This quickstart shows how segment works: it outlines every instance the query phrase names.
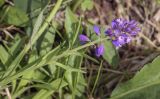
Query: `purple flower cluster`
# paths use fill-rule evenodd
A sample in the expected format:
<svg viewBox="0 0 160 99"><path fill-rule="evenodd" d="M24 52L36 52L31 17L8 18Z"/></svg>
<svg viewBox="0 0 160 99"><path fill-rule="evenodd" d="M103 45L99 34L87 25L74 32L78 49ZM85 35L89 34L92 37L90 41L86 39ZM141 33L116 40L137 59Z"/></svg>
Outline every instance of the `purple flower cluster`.
<svg viewBox="0 0 160 99"><path fill-rule="evenodd" d="M111 24L111 28L110 28L105 32L107 36L108 35L109 36L112 41L112 42L117 48L120 47L125 44L130 42L132 38L132 37L136 36L139 31L140 33L140 29L137 25L139 24L134 20L128 21L124 19L118 18L120 19L117 19L113 20Z"/></svg>
<svg viewBox="0 0 160 99"><path fill-rule="evenodd" d="M110 37L111 40L113 44L116 48L118 48L125 44L130 42L133 36L134 38L138 33L139 31L140 33L140 28L138 27L138 23L134 20L128 21L124 19L119 18L114 20L113 20L111 24L111 27L105 31L105 34ZM101 57L99 56L103 55L104 51L104 46L103 44L99 44L96 48L95 50L95 54L97 57ZM79 40L80 40L82 44L84 44L89 41L91 40L86 36L82 34L80 35L79 36ZM94 32L98 35L96 36L99 36L101 35L100 28L98 26L94 26L93 28Z"/></svg>

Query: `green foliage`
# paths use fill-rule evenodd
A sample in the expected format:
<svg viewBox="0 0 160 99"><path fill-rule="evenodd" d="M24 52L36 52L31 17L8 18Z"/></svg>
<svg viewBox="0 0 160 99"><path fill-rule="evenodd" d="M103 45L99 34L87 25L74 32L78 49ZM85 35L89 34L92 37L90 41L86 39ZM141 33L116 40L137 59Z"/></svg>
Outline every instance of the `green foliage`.
<svg viewBox="0 0 160 99"><path fill-rule="evenodd" d="M11 45L7 46L6 50L2 45L1 48L1 53L0 54L6 57L1 57L1 60L5 67L7 68L5 72L6 73L2 72L2 78L0 81L0 85L3 86L10 84L11 84L12 88L12 95L15 99L16 98L20 96L24 98L23 93L31 88L35 88L38 92L28 96L37 99L37 97L40 98L44 99L49 97L55 92L60 90L64 87L68 87L70 89L67 91L72 91L72 97L82 96L82 94L84 91L86 83L85 82L83 75L84 71L80 70L81 62L82 64L83 55L89 58L90 59L95 61L94 59L84 54L77 52L80 50L84 47L87 47L93 44L91 43L86 46L80 46L79 48L79 43L77 43L78 41L76 40L81 27L81 19L79 22L78 19L75 21L70 17L75 17L73 13L68 9L68 15L65 16L68 17L69 21L67 21L66 30L68 34L67 35L69 35L67 41L69 41L70 47L72 49L68 49L68 44L65 44L66 40L62 42L59 46L53 48L53 46L55 39L55 34L59 31L57 30L56 30L52 24L48 28L48 22L51 21L52 17L49 16L46 21L49 21L47 22L43 22L44 16L44 11L45 9L41 11L36 19L38 20L34 22L34 24L31 37L30 36L29 41L26 46L25 44L24 39L20 37L17 35L11 44ZM53 16L55 13L56 12L52 12L53 14L50 14ZM25 57L29 57L26 60ZM56 9L59 8L55 6ZM76 30L73 32L74 28ZM70 32L72 35L69 34ZM30 86L27 85L30 84Z"/></svg>
<svg viewBox="0 0 160 99"><path fill-rule="evenodd" d="M79 20L79 23L77 18L74 14L70 9L71 8L67 8L65 12L65 27L69 43L69 47L72 48L77 47L79 44L79 42L77 42L78 35L80 31L81 25L81 20ZM84 90L82 89L84 89L84 85L86 85L83 79L84 79L82 74L76 73L72 73L68 71L66 71L64 76L65 76L66 81L69 83L69 87L72 92L72 98L76 96L81 96ZM83 58L79 56L75 55L71 55L73 56L69 56L66 60L65 64L70 65L68 66L74 67L80 69L80 68L82 61Z"/></svg>
<svg viewBox="0 0 160 99"><path fill-rule="evenodd" d="M160 0L156 0L156 2L160 4Z"/></svg>
<svg viewBox="0 0 160 99"><path fill-rule="evenodd" d="M105 48L105 53L104 51L103 57L112 67L116 67L119 63L119 56L117 50L116 51L115 47L110 40L106 40L101 43L103 44ZM103 29L100 31L102 32L101 35L104 39L105 35L104 33L106 31Z"/></svg>
<svg viewBox="0 0 160 99"><path fill-rule="evenodd" d="M77 10L79 8L81 8L83 10L81 11L92 10L94 6L93 0L76 0L74 1L73 2L72 8L74 13L76 9Z"/></svg>
<svg viewBox="0 0 160 99"><path fill-rule="evenodd" d="M68 39L71 39L69 40L70 42L69 41L70 45L73 41L73 37L76 37L74 36L75 34L76 25L78 21L78 19L77 18L70 9L71 8L66 8L65 15L65 29L67 34L66 34Z"/></svg>
<svg viewBox="0 0 160 99"><path fill-rule="evenodd" d="M0 58L2 63L5 64L6 64L6 63L10 56L6 49L1 45L0 46Z"/></svg>
<svg viewBox="0 0 160 99"><path fill-rule="evenodd" d="M92 10L93 9L93 5L94 5L92 0L84 0L81 5L81 9L84 11L88 10Z"/></svg>
<svg viewBox="0 0 160 99"><path fill-rule="evenodd" d="M93 0L79 0L71 2L73 0L13 0L14 7L5 3L5 0L0 0L0 8L1 6L0 15L0 32L9 27L13 25L14 29L10 31L13 32L13 39L6 37L7 43L0 44L0 94L5 92L5 88L8 88L11 96L14 99L18 98L23 99L51 99L54 97L57 99L85 99L86 88L91 91L88 95L93 95L97 91L96 89L99 83L99 79L101 75L101 69L103 69L103 61L108 62L112 67L116 67L119 63L119 58L118 53L110 40L105 36L103 27L101 30L101 35L99 36L96 35L93 30L93 22L87 22L82 16L78 16L74 13L77 8L81 8L83 11L90 10L94 7ZM133 99L144 99L158 99L160 90L160 79L159 81L160 76L159 72L160 57L157 57L152 63L145 65L143 69L132 79L125 83L120 84L113 92L111 98L114 99ZM97 71L93 71L93 74L98 75L90 78L96 80L93 80L93 88L88 88L89 87L84 76L85 73L88 80L88 73L85 66L90 64L83 63L84 58L89 59L95 65L101 65L97 68ZM98 59L88 55L85 53L93 53L88 49L93 48L102 43L105 47L105 51L103 56ZM81 45L78 39L79 34L85 34L92 40L83 45ZM64 10L65 19L61 22L61 12L62 15ZM8 99L7 95L2 95L0 98ZM69 6L69 3L73 3L73 5ZM59 9L61 11L56 14ZM19 31L24 33L25 34L19 33ZM84 65L82 70L82 64ZM65 24L58 24L63 23Z"/></svg>
<svg viewBox="0 0 160 99"><path fill-rule="evenodd" d="M15 7L22 10L27 13L33 15L31 14L36 15L37 13L38 10L38 14L49 2L49 0L22 0L24 1L20 0L14 0Z"/></svg>
<svg viewBox="0 0 160 99"><path fill-rule="evenodd" d="M105 47L105 51L103 55L103 57L111 66L116 67L117 66L119 62L119 58L117 50L116 50L111 41L107 40L109 41L104 41L103 43Z"/></svg>
<svg viewBox="0 0 160 99"><path fill-rule="evenodd" d="M119 58L117 50L115 48L110 40L104 40L105 41L99 43L102 43L104 45L105 49L103 56L103 57L111 66L116 67L117 66L119 62ZM95 32L92 31L91 36L91 40L94 40L98 39L105 38L104 30L105 29L101 28L101 38L98 36L97 36ZM93 27L94 26L90 27L93 31Z"/></svg>
<svg viewBox="0 0 160 99"><path fill-rule="evenodd" d="M159 96L160 88L160 74L159 70L160 66L160 57L158 57L151 63L147 64L130 80L125 83L120 84L116 89L112 92L111 99L159 99L160 95Z"/></svg>
<svg viewBox="0 0 160 99"><path fill-rule="evenodd" d="M45 90L43 89L38 92L32 99L48 99L48 98L51 94L57 90L58 90L66 86L68 84L64 81L62 80L64 79L58 79L56 80L51 82L50 84L53 89L51 90Z"/></svg>
<svg viewBox="0 0 160 99"><path fill-rule="evenodd" d="M8 6L5 10L1 10L3 11L1 12L0 13L4 13L5 15L2 17L5 24L10 24L22 27L26 26L29 19L28 18L27 14L21 10L14 7L12 7Z"/></svg>
<svg viewBox="0 0 160 99"><path fill-rule="evenodd" d="M0 8L5 2L5 0L0 0Z"/></svg>

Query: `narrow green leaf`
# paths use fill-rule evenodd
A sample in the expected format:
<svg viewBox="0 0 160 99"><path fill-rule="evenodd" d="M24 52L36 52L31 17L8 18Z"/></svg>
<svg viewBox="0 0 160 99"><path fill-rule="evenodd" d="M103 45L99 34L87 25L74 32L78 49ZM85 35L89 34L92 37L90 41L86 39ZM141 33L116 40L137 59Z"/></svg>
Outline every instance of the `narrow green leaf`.
<svg viewBox="0 0 160 99"><path fill-rule="evenodd" d="M72 72L68 71L65 71L65 75L64 73L65 77L65 79L69 85L69 86L71 89L71 91L73 87L73 83Z"/></svg>
<svg viewBox="0 0 160 99"><path fill-rule="evenodd" d="M45 90L43 89L38 92L32 99L46 99L56 91L57 91L62 88L66 86L67 86L67 84L64 80L59 78L60 79L57 79L51 82L50 84L54 90Z"/></svg>
<svg viewBox="0 0 160 99"><path fill-rule="evenodd" d="M16 57L18 52L19 50L20 52L20 48L22 48L25 42L24 43L25 39L26 38L20 38L19 34L18 36L17 34L14 38L13 43L9 50L10 50L10 51L12 55L12 57Z"/></svg>
<svg viewBox="0 0 160 99"><path fill-rule="evenodd" d="M0 46L0 59L3 64L7 64L6 63L10 57L11 57L6 49L1 45Z"/></svg>
<svg viewBox="0 0 160 99"><path fill-rule="evenodd" d="M39 88L50 91L55 89L53 88L52 87L50 84L46 83L43 84L39 84L31 85L27 87L24 87L16 92L16 93L13 94L12 97L14 99L20 96L22 95L20 94L24 94L23 93L31 88Z"/></svg>
<svg viewBox="0 0 160 99"><path fill-rule="evenodd" d="M73 68L70 66L65 65L58 62L54 62L52 63L56 63L54 64L66 70L69 70L71 72L78 72L85 73L85 72L79 69Z"/></svg>
<svg viewBox="0 0 160 99"><path fill-rule="evenodd" d="M43 22L43 17L44 19L43 13L45 9L43 9L39 15L34 25L32 33L31 40L29 41L33 42L32 41L36 35L36 34L38 31Z"/></svg>

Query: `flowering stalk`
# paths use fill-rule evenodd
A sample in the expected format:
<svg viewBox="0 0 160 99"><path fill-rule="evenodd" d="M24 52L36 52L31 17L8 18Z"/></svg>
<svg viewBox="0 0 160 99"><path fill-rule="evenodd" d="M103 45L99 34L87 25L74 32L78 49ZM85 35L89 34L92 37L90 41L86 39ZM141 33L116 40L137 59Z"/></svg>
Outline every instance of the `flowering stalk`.
<svg viewBox="0 0 160 99"><path fill-rule="evenodd" d="M104 51L104 45L102 44L98 45L97 45L95 50L95 54L97 57L101 57L99 56L103 55ZM89 41L91 40L86 36L82 34L79 35L79 39L82 45L83 44L84 44L88 42ZM100 27L99 27L95 25L93 28L93 29L96 34L96 35L100 37L100 33L101 35L100 31Z"/></svg>
<svg viewBox="0 0 160 99"><path fill-rule="evenodd" d="M114 19L111 24L111 27L106 30L105 32L106 36L109 36L110 38L110 39L115 47L118 48L127 43L131 42L132 38L136 36L140 30L139 26L138 28L138 23L134 20L128 21L124 19L118 18L119 19ZM102 56L104 53L104 45L100 43L100 44L97 45L95 51L95 55L98 57ZM79 34L79 39L82 45L83 44L84 44L88 42L89 41L91 41L88 37L82 34L80 36ZM95 25L93 28L93 29L97 36L101 38L101 34L100 27L99 27Z"/></svg>

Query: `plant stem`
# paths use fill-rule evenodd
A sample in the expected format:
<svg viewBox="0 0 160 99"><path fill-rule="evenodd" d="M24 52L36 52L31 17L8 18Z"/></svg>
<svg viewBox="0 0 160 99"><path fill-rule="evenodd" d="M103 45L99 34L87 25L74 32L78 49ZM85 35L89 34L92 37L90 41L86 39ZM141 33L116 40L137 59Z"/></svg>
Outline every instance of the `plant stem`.
<svg viewBox="0 0 160 99"><path fill-rule="evenodd" d="M100 73L102 66L103 61L102 60L98 71L98 72L95 82L93 88L91 92L91 96L92 95L94 91L98 81L100 74Z"/></svg>

